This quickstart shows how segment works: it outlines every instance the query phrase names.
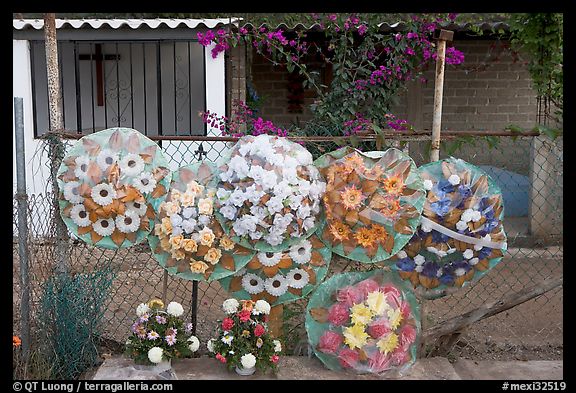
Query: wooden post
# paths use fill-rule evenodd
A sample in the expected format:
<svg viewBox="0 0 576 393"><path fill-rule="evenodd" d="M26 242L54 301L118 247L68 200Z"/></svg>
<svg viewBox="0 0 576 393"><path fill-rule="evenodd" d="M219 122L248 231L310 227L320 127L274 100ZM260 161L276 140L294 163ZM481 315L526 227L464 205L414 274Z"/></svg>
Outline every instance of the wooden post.
<svg viewBox="0 0 576 393"><path fill-rule="evenodd" d="M437 54L435 79L434 106L432 132L432 140L430 158L431 162L439 160L441 124L442 108L443 92L444 78L445 62L446 42L453 40L453 32L446 30L440 30L437 40Z"/></svg>
<svg viewBox="0 0 576 393"><path fill-rule="evenodd" d="M283 315L283 306L281 303L280 305L272 306L269 316L269 323L268 321L269 331L270 335L274 338L278 338L282 336L283 320L282 321Z"/></svg>

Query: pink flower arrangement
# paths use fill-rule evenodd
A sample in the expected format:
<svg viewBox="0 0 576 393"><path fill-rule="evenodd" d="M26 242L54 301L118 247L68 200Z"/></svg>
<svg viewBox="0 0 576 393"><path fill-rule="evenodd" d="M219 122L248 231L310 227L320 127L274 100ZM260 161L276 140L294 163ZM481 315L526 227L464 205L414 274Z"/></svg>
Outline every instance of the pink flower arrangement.
<svg viewBox="0 0 576 393"><path fill-rule="evenodd" d="M340 303L336 303L330 307L328 317L329 322L334 325L337 326L343 325L349 321L349 308L345 305Z"/></svg>
<svg viewBox="0 0 576 393"><path fill-rule="evenodd" d="M318 347L322 352L331 354L335 354L342 343L342 336L339 334L328 330L324 332L324 333L320 338L319 342Z"/></svg>

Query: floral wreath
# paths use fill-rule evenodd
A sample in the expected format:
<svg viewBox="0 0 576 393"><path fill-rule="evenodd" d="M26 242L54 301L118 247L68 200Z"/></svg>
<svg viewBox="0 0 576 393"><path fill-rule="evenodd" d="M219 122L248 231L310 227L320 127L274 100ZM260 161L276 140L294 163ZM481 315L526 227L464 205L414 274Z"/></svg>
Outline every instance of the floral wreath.
<svg viewBox="0 0 576 393"><path fill-rule="evenodd" d="M376 270L368 272L352 272L336 274L319 286L308 303L305 323L309 342L317 357L330 369L335 371L346 370L362 373L380 373L392 371L402 372L412 365L416 359L417 342L421 329L418 304L410 288L393 272Z"/></svg>
<svg viewBox="0 0 576 393"><path fill-rule="evenodd" d="M234 241L245 247L259 251L275 252L284 250L299 241L311 235L317 229L317 217L320 212L320 200L325 188L325 184L318 171L313 165L312 156L304 147L285 138L263 134L256 136L243 136L231 150L225 164L221 164L216 196L216 215L225 231Z"/></svg>
<svg viewBox="0 0 576 393"><path fill-rule="evenodd" d="M326 191L323 197L325 217L320 226L323 241L332 247L333 252L350 259L366 263L373 263L385 260L398 252L410 239L418 225L425 198L425 193L416 167L411 157L396 149L389 149L384 152L373 152L363 153L350 147L346 147L322 156L315 161L327 181Z"/></svg>
<svg viewBox="0 0 576 393"><path fill-rule="evenodd" d="M236 272L248 263L255 253L233 242L225 233L214 215L214 197L216 193L215 184L217 180L215 175L216 165L206 162L197 162L178 169L173 175L169 193L165 201L161 204L154 231L148 238L151 249L160 265L171 273L183 279L205 281L218 280Z"/></svg>
<svg viewBox="0 0 576 393"><path fill-rule="evenodd" d="M166 198L167 189L171 176L166 160L157 144L136 130L125 128L110 128L81 138L71 149L65 157L58 171L59 203L61 215L69 230L87 243L110 249L132 246L143 241L151 230L158 206Z"/></svg>
<svg viewBox="0 0 576 393"><path fill-rule="evenodd" d="M221 285L237 299L250 299L254 301L261 299L268 301L273 306L297 300L306 296L313 291L324 278L327 273L332 254L330 250L315 234L307 239L303 239L283 252L258 252L245 267L235 274L221 280Z"/></svg>
<svg viewBox="0 0 576 393"><path fill-rule="evenodd" d="M429 290L440 290L447 287L461 287L480 277L502 260L503 254L507 247L506 237L502 223L504 215L501 190L481 169L462 160L451 158L427 164L419 168L427 194L421 225L406 247L395 256L395 268L402 278L411 281L415 288L421 286L425 292Z"/></svg>

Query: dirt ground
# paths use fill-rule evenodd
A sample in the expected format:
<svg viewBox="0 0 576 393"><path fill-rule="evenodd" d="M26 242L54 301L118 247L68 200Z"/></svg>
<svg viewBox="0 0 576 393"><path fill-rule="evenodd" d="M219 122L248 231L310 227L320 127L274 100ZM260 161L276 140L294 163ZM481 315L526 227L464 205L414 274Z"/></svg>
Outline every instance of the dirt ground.
<svg viewBox="0 0 576 393"><path fill-rule="evenodd" d="M135 318L135 310L138 304L154 297L162 298L165 289L167 301L178 301L184 305L189 320L192 296L192 283L167 276L145 247L137 247L117 252L99 249L80 244L73 247L70 260L72 274L87 273L109 266L115 271L115 277L107 295L102 332L103 352L117 352L129 335L129 328ZM476 359L515 360L558 360L563 358L563 327L562 288L558 288L539 297L499 314L476 323L464 332L449 353L447 357ZM552 250L515 249L511 250L499 265L475 283L441 299L425 302L423 320L424 326L430 326L469 311L485 303L533 285L548 277L563 276L562 247ZM220 305L228 296L217 281L209 284L199 282L198 289L197 335L204 344L212 335L218 319L224 317ZM41 295L40 283L49 277L54 266L41 261L54 261L54 247L45 244L31 246L32 308L33 312L38 309L38 301ZM302 323L303 313L297 314L285 323L294 328L290 335L291 347L297 355L306 351L306 338ZM14 335L18 332L20 295L18 251L14 244L13 287ZM336 258L331 263L331 273L342 270L345 262Z"/></svg>

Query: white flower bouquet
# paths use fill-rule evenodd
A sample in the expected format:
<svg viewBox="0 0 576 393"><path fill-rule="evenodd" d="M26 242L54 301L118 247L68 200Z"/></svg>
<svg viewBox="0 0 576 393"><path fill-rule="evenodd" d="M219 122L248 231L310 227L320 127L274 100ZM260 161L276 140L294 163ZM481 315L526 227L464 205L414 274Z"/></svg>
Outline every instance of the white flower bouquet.
<svg viewBox="0 0 576 393"><path fill-rule="evenodd" d="M217 179L214 175L216 168L212 163L192 163L180 168L173 174L169 194L160 207L153 234L149 235L148 240L155 257L160 264L171 273L183 279L207 281L218 280L237 271L247 264L255 252L234 243L224 232L220 224L214 215L214 197L216 193L215 183Z"/></svg>
<svg viewBox="0 0 576 393"><path fill-rule="evenodd" d="M260 251L274 252L283 250L298 241L311 235L317 227L321 199L325 191L326 184L313 164L312 155L304 147L285 138L262 134L257 136L243 136L232 149L226 163L220 166L220 172L216 195L216 214L226 232L232 240L246 247Z"/></svg>
<svg viewBox="0 0 576 393"><path fill-rule="evenodd" d="M58 186L60 190L59 201L61 214L70 231L86 242L105 248L113 249L132 246L143 241L151 230L158 206L166 196L171 174L162 152L154 142L135 130L126 128L112 128L83 137L73 146L62 162L57 175Z"/></svg>

